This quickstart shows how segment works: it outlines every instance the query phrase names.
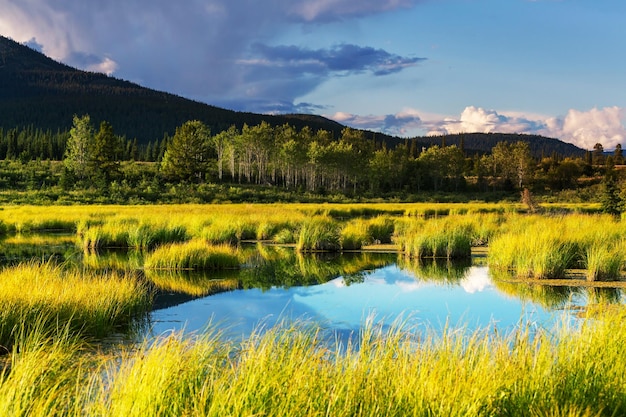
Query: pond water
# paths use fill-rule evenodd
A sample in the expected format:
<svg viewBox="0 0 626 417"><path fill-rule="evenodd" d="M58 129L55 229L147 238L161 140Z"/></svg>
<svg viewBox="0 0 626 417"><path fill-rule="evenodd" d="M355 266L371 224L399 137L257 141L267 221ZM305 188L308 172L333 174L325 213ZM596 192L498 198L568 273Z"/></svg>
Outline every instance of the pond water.
<svg viewBox="0 0 626 417"><path fill-rule="evenodd" d="M252 245L242 248L246 261L245 267L238 271L201 273L142 271L143 256L142 252L116 251L86 253L76 247L73 236L15 236L0 242L0 263L7 265L32 259L54 259L65 265L95 270L135 270L155 288L156 295L145 332L138 337L152 337L175 331L200 332L209 327L222 329L226 336L235 339L245 337L262 326L269 327L280 321L314 322L331 332L334 337L347 338L358 333L367 320L391 326L396 319L421 329L439 332L445 327L465 327L470 330L494 328L505 333L521 325L549 328L566 320L575 320L588 304L597 302L624 303L624 295L621 289L565 287L512 283L492 277L484 257L478 256L461 263L408 260L397 254L371 252L317 255L298 255L292 248Z"/></svg>
<svg viewBox="0 0 626 417"><path fill-rule="evenodd" d="M378 260L382 265L332 277L324 282L306 285L239 288L156 309L151 314L151 337L173 331L200 332L208 326L221 328L228 337L237 339L247 336L260 326L269 327L280 321L311 321L320 324L342 340L358 333L367 320L389 326L396 320L402 320L405 325L441 332L444 327L464 327L473 330L493 328L506 333L519 325L550 328L567 320L575 320L579 312L590 302L599 301L622 302L623 296L619 289L592 289L569 287L555 287L505 283L491 277L489 268L476 259L464 265L405 262L397 256L380 256ZM370 255L337 255L333 262L346 261L367 264L363 258Z"/></svg>

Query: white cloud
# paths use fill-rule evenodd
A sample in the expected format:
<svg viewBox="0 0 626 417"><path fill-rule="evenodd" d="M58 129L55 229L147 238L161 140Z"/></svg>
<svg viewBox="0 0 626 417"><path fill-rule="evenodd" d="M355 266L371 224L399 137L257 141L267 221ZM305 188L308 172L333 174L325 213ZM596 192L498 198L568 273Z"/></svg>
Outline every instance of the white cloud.
<svg viewBox="0 0 626 417"><path fill-rule="evenodd" d="M400 112L383 116L375 115L361 116L344 112L336 112L335 114L325 116L331 119L354 128L378 131L391 135L406 137L414 134L414 132L420 130L424 124L418 112L413 109L405 109Z"/></svg>
<svg viewBox="0 0 626 417"><path fill-rule="evenodd" d="M341 112L327 117L356 128L368 129L405 137L409 136L434 135L464 133L491 133L489 132L535 134L559 139L585 149L592 149L596 143L601 143L605 149L612 149L619 143L623 145L626 141L626 109L618 107L595 108L585 111L570 109L564 117L556 117L518 112L488 110L473 106L467 106L458 117L431 115L412 109L406 109L394 115L380 116L376 115L362 116Z"/></svg>
<svg viewBox="0 0 626 417"><path fill-rule="evenodd" d="M488 269L484 267L471 267L468 272L466 276L461 280L460 284L464 290L468 293L472 294L477 292L481 292L491 287L492 283L488 273Z"/></svg>
<svg viewBox="0 0 626 417"><path fill-rule="evenodd" d="M116 62L106 56L101 62L89 65L86 69L89 71L96 72L104 73L110 76L117 70L118 66Z"/></svg>
<svg viewBox="0 0 626 417"><path fill-rule="evenodd" d="M626 118L626 109L615 106L601 109L594 108L588 111L582 111L571 109L562 121L556 120L552 128L556 133L560 133L564 140L574 143L585 149L592 149L596 143L601 143L605 149L612 149L618 144L622 144L626 139L626 129L624 125Z"/></svg>
<svg viewBox="0 0 626 417"><path fill-rule="evenodd" d="M626 141L626 128L624 124L626 113L625 109L617 107L595 108L585 111L570 109L564 117L551 117L536 115L527 115L517 112L500 112L470 106L465 108L458 119L450 118L431 123L429 134L487 132L538 134L555 138L574 144L584 149L592 149L596 143L601 143L605 149L612 149L619 143Z"/></svg>

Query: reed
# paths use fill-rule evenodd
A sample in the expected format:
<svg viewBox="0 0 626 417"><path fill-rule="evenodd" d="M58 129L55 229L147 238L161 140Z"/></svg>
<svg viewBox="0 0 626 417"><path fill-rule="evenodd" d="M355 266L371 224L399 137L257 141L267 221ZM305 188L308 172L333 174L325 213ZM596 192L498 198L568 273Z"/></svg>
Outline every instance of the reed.
<svg viewBox="0 0 626 417"><path fill-rule="evenodd" d="M81 357L84 346L67 327L61 326L53 331L49 327L47 321L38 321L29 326L20 325L17 331L17 339L5 369L0 368L0 416L80 416L84 403L81 390L87 374Z"/></svg>
<svg viewBox="0 0 626 417"><path fill-rule="evenodd" d="M79 341L66 337L48 339L47 334L15 348L9 368L0 372L0 414L15 416L150 416L165 415L210 416L237 415L427 416L556 415L579 416L622 415L626 413L626 328L614 324L626 318L624 308L600 308L577 326L563 325L557 328L543 329L524 323L508 333L486 330L471 332L463 327L446 327L442 334L411 324L411 320L399 320L388 325L368 317L361 331L348 340L340 341L319 326L304 322L284 322L273 328L261 327L250 337L238 343L229 342L208 324L207 333L191 337L173 333L125 350L119 355L83 355Z"/></svg>
<svg viewBox="0 0 626 417"><path fill-rule="evenodd" d="M122 220L107 222L100 224L90 225L92 224L79 225L78 230L79 245L84 249L120 248L151 249L160 244L187 241L189 237L186 229L182 225L156 224L152 222L143 222L133 219L122 219Z"/></svg>
<svg viewBox="0 0 626 417"><path fill-rule="evenodd" d="M472 230L465 221L456 217L451 218L430 220L426 221L413 221L400 230L400 235L396 236L396 240L402 250L409 256L419 258L442 258L451 259L467 257L471 257L471 242Z"/></svg>
<svg viewBox="0 0 626 417"><path fill-rule="evenodd" d="M380 215L367 221L368 233L374 241L375 243L379 243L386 244L392 242L392 237L394 233L395 229L395 223L394 219L387 215Z"/></svg>
<svg viewBox="0 0 626 417"><path fill-rule="evenodd" d="M193 341L175 335L163 339L155 345L140 348L112 366L97 386L93 403L86 407L90 415L197 415L210 416L233 415L322 415L345 416L382 415L386 416L431 415L461 416L474 415L569 415L573 416L620 415L626 411L626 392L623 381L626 364L624 360L626 335L622 328L614 329L612 318L605 314L601 322L585 322L579 330L563 327L554 333L523 326L509 333L498 335L487 332L469 332L461 328L447 328L440 337L429 332L418 333L403 321L387 326L369 323L352 341L334 345L320 328L303 324L284 324L278 328L262 329L238 346L221 343L218 336L201 337Z"/></svg>
<svg viewBox="0 0 626 417"><path fill-rule="evenodd" d="M342 227L340 234L340 240L342 249L347 250L357 250L374 242L369 229L368 221L360 219L350 221Z"/></svg>
<svg viewBox="0 0 626 417"><path fill-rule="evenodd" d="M163 245L145 256L144 265L145 269L166 269L177 270L184 269L205 270L236 269L240 267L241 260L238 251L234 248L228 245L210 245L203 240L197 239L188 242L175 244Z"/></svg>
<svg viewBox="0 0 626 417"><path fill-rule="evenodd" d="M72 331L82 335L97 337L102 337L113 331L130 328L135 320L143 315L149 307L151 300L148 288L133 276L112 273L99 275L75 271L66 271L51 263L40 263L32 262L5 269L0 274L0 301L3 307L0 311L0 345L11 346L17 337L16 332L20 327L43 322L44 329L53 329L57 326L67 324Z"/></svg>
<svg viewBox="0 0 626 417"><path fill-rule="evenodd" d="M616 280L620 278L626 259L626 254L624 251L626 247L622 241L614 245L609 242L602 243L595 242L587 247L584 254L584 261L586 269L586 279L589 281L605 281Z"/></svg>
<svg viewBox="0 0 626 417"><path fill-rule="evenodd" d="M326 217L315 217L304 223L301 227L296 245L296 250L300 252L331 251L339 251L341 247L340 231L336 222Z"/></svg>
<svg viewBox="0 0 626 417"><path fill-rule="evenodd" d="M587 268L587 276L589 280L602 279L618 279L624 264L621 248L621 240L626 228L609 216L573 214L559 217L521 216L510 218L507 224L490 243L488 260L491 268L512 271L517 277L551 278L563 278L569 269L581 267Z"/></svg>

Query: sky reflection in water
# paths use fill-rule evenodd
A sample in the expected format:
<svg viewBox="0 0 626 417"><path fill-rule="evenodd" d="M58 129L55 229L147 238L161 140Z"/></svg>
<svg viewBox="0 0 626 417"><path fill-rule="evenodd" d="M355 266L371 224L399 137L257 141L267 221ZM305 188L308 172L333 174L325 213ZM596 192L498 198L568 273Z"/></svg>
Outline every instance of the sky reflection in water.
<svg viewBox="0 0 626 417"><path fill-rule="evenodd" d="M304 319L318 322L340 334L357 333L369 315L375 319L389 325L399 316L418 326L440 329L448 323L454 327L465 325L472 330L489 326L504 331L511 330L522 321L527 321L534 325L551 326L565 314L562 310L551 311L532 301L523 301L514 296L503 293L494 285L486 266L472 266L458 283L440 283L416 278L414 274L393 264L367 273L363 282L346 285L342 276L323 284L304 287L238 290L209 296L172 307L155 311L151 315L153 336L183 329L187 332L201 331L209 323L228 329L227 334L231 337L247 336L262 323L268 327L282 319ZM570 301L579 305L581 295L574 295Z"/></svg>

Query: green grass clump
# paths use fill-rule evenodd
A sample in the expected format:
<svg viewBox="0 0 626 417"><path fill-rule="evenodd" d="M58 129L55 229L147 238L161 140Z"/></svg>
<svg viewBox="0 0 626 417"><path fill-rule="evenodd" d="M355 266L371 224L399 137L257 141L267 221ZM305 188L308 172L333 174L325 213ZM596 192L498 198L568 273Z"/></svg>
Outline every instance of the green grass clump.
<svg viewBox="0 0 626 417"><path fill-rule="evenodd" d="M595 242L587 247L583 255L586 269L586 277L588 281L607 281L616 280L621 277L621 272L626 261L626 246L622 240L616 243L604 241L603 243Z"/></svg>
<svg viewBox="0 0 626 417"><path fill-rule="evenodd" d="M459 218L445 218L447 219L423 220L411 221L402 228L396 239L402 250L409 256L417 258L443 258L450 259L471 257L471 241L472 231L466 222L457 220Z"/></svg>
<svg viewBox="0 0 626 417"><path fill-rule="evenodd" d="M325 217L316 217L303 223L301 227L296 245L297 251L302 252L327 251L338 251L341 249L340 232L339 227L335 221Z"/></svg>
<svg viewBox="0 0 626 417"><path fill-rule="evenodd" d="M609 216L572 214L558 217L526 216L511 217L508 221L490 242L488 261L493 270L509 270L519 277L548 278L563 278L569 269L585 267L588 280L613 280L619 278L624 267L625 259L622 240L626 229L622 223L616 222Z"/></svg>
<svg viewBox="0 0 626 417"><path fill-rule="evenodd" d="M66 325L73 331L82 335L102 337L113 331L128 327L149 308L151 300L148 288L134 277L129 275L121 276L113 273L102 275L91 274L74 271L64 271L61 267L48 263L28 263L5 269L0 274L0 344L5 347L12 345L16 337L16 330L25 326L27 330L34 323L38 323L46 330Z"/></svg>
<svg viewBox="0 0 626 417"><path fill-rule="evenodd" d="M490 268L513 271L518 277L549 278L562 278L568 268L572 268L575 264L578 247L572 242L567 240L563 235L555 234L548 230L538 230L533 228L519 233L507 233L494 238L490 244L488 261Z"/></svg>
<svg viewBox="0 0 626 417"><path fill-rule="evenodd" d="M180 225L175 225L171 226L165 222L160 224L145 222L140 222L127 219L120 221L105 222L104 224L84 225L80 225L78 231L78 237L80 246L84 249L119 248L151 249L161 244L185 241L189 239L186 229Z"/></svg>
<svg viewBox="0 0 626 417"><path fill-rule="evenodd" d="M369 233L368 222L362 219L357 219L349 222L342 227L340 234L341 247L345 250L357 250L373 242L373 239Z"/></svg>
<svg viewBox="0 0 626 417"><path fill-rule="evenodd" d="M146 255L143 266L147 269L170 269L174 270L181 269L210 270L229 269L236 269L240 267L241 260L237 250L229 245L214 245L206 243L204 240L196 239L189 242L165 245L159 247L154 251Z"/></svg>
<svg viewBox="0 0 626 417"><path fill-rule="evenodd" d="M395 228L395 222L391 217L382 215L369 220L368 223L368 233L376 243L380 243L384 244L391 243Z"/></svg>
<svg viewBox="0 0 626 417"><path fill-rule="evenodd" d="M36 322L26 326L20 326L17 330L17 339L5 369L0 362L0 416L79 416L85 399L80 389L88 377L81 357L84 345L68 331L67 327L61 327L56 331L45 330L50 323L44 322Z"/></svg>

